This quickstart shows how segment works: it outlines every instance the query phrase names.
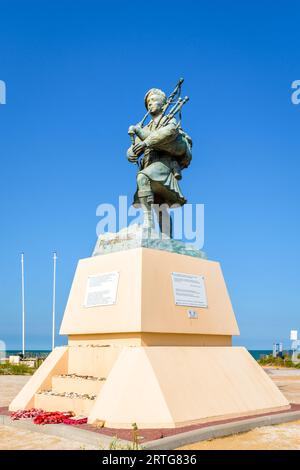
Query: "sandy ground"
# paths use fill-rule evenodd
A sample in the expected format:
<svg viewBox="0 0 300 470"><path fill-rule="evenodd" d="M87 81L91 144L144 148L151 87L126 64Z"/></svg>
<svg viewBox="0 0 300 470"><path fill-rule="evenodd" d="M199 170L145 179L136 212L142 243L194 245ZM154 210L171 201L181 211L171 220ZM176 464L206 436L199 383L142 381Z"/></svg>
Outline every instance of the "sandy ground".
<svg viewBox="0 0 300 470"><path fill-rule="evenodd" d="M239 434L223 438L216 439L209 441L204 441L183 447L180 449L191 450L300 450L300 421L273 426L257 428L246 433ZM300 403L300 369L283 369L265 368L266 372L276 384L289 401L295 403Z"/></svg>
<svg viewBox="0 0 300 470"><path fill-rule="evenodd" d="M8 405L16 395L19 390L23 387L28 380L29 380L30 376L10 376L0 375L0 407L8 406Z"/></svg>
<svg viewBox="0 0 300 470"><path fill-rule="evenodd" d="M30 432L25 430L21 430L8 426L0 426L0 450L72 450L92 450L94 447L82 444L78 442L69 440L63 438L42 434L38 432Z"/></svg>
<svg viewBox="0 0 300 470"><path fill-rule="evenodd" d="M69 450L94 449L94 447L86 445L82 445L81 443L54 436L50 436L37 432L33 432L12 428L14 427L0 425L0 450L28 450L32 449L37 450ZM8 406L11 400L15 397L18 392L29 379L29 376L0 376L0 406Z"/></svg>
<svg viewBox="0 0 300 470"><path fill-rule="evenodd" d="M300 421L273 426L258 428L248 432L224 438L217 439L210 441L205 441L183 447L182 449L216 450L261 449L265 450L270 449L278 450L283 449L289 450L290 449L300 450ZM68 450L92 449L92 447L84 446L80 443L57 437L45 435L37 432L33 432L16 429L8 426L0 426L0 450L13 449L46 449L53 450L57 449ZM296 403L300 403L300 370L267 368L266 372L274 381L289 401ZM0 406L7 406L24 384L28 381L29 377L25 376L0 376Z"/></svg>
<svg viewBox="0 0 300 470"><path fill-rule="evenodd" d="M180 448L187 450L300 450L300 421L276 426L261 427L245 433L217 439L209 441L204 441Z"/></svg>

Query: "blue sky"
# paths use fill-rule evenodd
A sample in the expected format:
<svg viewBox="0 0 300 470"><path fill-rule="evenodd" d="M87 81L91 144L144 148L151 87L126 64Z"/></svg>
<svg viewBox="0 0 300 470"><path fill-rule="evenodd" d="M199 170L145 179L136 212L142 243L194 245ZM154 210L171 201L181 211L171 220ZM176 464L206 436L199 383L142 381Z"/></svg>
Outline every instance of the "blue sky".
<svg viewBox="0 0 300 470"><path fill-rule="evenodd" d="M282 340L289 347L289 329L300 328L300 297L299 202L300 188L299 137L300 107L291 103L291 83L300 78L299 62L299 29L300 7L295 2L271 1L234 2L171 1L159 2L43 1L11 1L0 1L0 78L7 84L7 105L0 105L0 212L1 216L0 247L0 338L7 342L7 348L20 348L21 342L20 251L26 252L26 272L27 348L48 348L51 344L52 251L58 251L58 331L78 258L90 256L96 237L96 207L103 202L116 203L120 194L131 196L135 187L135 168L127 162L125 155L128 144L127 126L138 121L144 113L143 94L153 86L171 91L179 77L185 77L184 93L191 97L184 111L184 127L193 138L193 160L182 181L182 190L190 202L205 204L205 249L210 259L220 260L242 335L234 342L255 349L271 348L274 340Z"/></svg>

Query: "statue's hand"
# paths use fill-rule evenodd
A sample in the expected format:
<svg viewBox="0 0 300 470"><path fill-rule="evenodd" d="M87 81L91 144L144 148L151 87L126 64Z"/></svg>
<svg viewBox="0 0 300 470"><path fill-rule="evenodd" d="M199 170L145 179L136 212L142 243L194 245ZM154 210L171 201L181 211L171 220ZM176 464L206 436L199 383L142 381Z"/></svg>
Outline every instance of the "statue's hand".
<svg viewBox="0 0 300 470"><path fill-rule="evenodd" d="M128 134L131 135L135 135L135 126L131 125L132 126L129 126L128 130Z"/></svg>
<svg viewBox="0 0 300 470"><path fill-rule="evenodd" d="M146 148L146 146L145 142L141 141L142 142L139 142L132 147L134 148L132 148L135 155L139 156L143 153L145 148Z"/></svg>
<svg viewBox="0 0 300 470"><path fill-rule="evenodd" d="M141 128L140 124L136 124L138 125L133 125L129 126L128 133L130 135L132 135L137 134L137 133Z"/></svg>
<svg viewBox="0 0 300 470"><path fill-rule="evenodd" d="M137 163L138 159L138 156L134 155L130 156L127 157L129 162L133 163Z"/></svg>

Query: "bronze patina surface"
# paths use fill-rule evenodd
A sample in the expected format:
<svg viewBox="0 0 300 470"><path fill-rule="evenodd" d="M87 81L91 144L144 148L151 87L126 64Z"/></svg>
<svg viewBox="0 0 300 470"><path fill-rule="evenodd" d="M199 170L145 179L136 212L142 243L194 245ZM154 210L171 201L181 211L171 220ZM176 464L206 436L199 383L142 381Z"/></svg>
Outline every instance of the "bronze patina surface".
<svg viewBox="0 0 300 470"><path fill-rule="evenodd" d="M182 192L178 181L182 179L182 170L188 167L192 158L192 140L183 130L181 126L181 114L182 106L189 100L186 96L183 100L180 95L183 79L180 79L174 90L168 98L164 92L157 88L150 89L145 96L145 104L148 112L141 122L136 125L130 126L128 132L131 137L132 143L127 152L128 161L138 165L137 182L137 189L134 195L134 205L141 205L144 212L144 226L153 227L153 208L159 206L158 216L161 229L164 233L162 218L167 214L170 207L182 206L187 202ZM172 228L169 221L167 228L168 235L172 235ZM144 126L145 119L150 116L150 121ZM166 112L171 105L170 112ZM179 120L174 116L179 115Z"/></svg>

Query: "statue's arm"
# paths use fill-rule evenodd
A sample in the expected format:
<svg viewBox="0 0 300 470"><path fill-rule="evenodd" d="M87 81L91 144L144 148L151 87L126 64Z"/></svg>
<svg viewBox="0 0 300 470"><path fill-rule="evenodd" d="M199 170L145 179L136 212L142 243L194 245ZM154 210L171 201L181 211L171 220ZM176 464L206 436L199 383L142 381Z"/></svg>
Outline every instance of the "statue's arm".
<svg viewBox="0 0 300 470"><path fill-rule="evenodd" d="M147 147L151 147L154 148L160 144L170 141L174 139L178 136L179 132L177 125L176 119L172 119L169 124L160 128L156 130L152 130L149 134L145 139L144 141Z"/></svg>
<svg viewBox="0 0 300 470"><path fill-rule="evenodd" d="M133 149L133 145L132 145L128 148L127 153L127 157L128 161L133 162L131 163L136 163L136 162L138 158L138 154L137 156ZM141 141L137 136L135 140L135 145Z"/></svg>
<svg viewBox="0 0 300 470"><path fill-rule="evenodd" d="M142 128L137 126L135 129L135 132L138 137L141 141L143 141L149 136L151 132L148 127L146 127Z"/></svg>
<svg viewBox="0 0 300 470"><path fill-rule="evenodd" d="M138 157L134 154L133 148L132 144L127 151L127 160L134 163L136 162Z"/></svg>
<svg viewBox="0 0 300 470"><path fill-rule="evenodd" d="M147 127L142 128L140 125L133 125L129 127L128 132L129 135L135 135L140 139L138 140L143 141L149 136L150 132L149 128Z"/></svg>

